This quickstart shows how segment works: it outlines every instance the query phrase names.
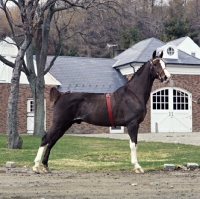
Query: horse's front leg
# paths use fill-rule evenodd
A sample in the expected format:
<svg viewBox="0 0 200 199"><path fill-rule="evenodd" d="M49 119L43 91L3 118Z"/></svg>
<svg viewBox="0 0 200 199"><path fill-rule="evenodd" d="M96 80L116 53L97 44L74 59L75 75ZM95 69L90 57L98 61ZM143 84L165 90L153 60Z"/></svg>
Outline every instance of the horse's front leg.
<svg viewBox="0 0 200 199"><path fill-rule="evenodd" d="M140 165L139 164L137 158L137 137L139 125L135 124L136 125L132 124L131 124L127 126L128 128L128 132L130 137L130 141L131 157L131 162L134 166L134 169L135 173L144 173L144 171Z"/></svg>
<svg viewBox="0 0 200 199"><path fill-rule="evenodd" d="M134 166L134 169L135 173L144 173L144 171L140 165L139 164L137 158L137 145L134 141L133 143L131 139L130 142L131 156L131 162Z"/></svg>

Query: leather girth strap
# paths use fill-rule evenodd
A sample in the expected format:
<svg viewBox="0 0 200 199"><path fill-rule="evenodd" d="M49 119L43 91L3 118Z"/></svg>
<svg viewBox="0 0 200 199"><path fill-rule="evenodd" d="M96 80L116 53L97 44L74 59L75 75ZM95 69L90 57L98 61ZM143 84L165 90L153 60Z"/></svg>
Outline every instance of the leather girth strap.
<svg viewBox="0 0 200 199"><path fill-rule="evenodd" d="M112 112L111 103L110 98L110 94L106 94L106 100L108 113L111 126L115 126L114 123Z"/></svg>

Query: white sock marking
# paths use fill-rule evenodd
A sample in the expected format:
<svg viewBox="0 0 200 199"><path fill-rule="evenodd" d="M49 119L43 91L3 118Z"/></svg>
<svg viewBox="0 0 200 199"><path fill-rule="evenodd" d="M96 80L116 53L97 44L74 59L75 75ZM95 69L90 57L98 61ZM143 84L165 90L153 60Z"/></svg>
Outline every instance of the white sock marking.
<svg viewBox="0 0 200 199"><path fill-rule="evenodd" d="M40 163L43 153L45 147L39 147L37 154L37 155L34 161L35 163L35 167L38 167L39 168Z"/></svg>
<svg viewBox="0 0 200 199"><path fill-rule="evenodd" d="M142 167L138 164L137 155L137 147L135 143L133 143L130 139L130 143L131 155L131 162L135 167L136 168L140 168Z"/></svg>

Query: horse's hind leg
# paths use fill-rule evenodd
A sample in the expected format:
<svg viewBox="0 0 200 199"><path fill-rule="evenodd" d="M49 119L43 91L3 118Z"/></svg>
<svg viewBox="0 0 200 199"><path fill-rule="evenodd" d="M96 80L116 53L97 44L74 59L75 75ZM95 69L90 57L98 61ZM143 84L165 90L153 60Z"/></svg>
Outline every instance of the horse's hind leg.
<svg viewBox="0 0 200 199"><path fill-rule="evenodd" d="M53 125L47 134L45 134L42 138L42 140L40 146L38 150L37 155L34 161L35 163L35 165L33 167L33 171L37 173L40 173L39 168L40 162L45 148L46 146L46 149L43 160L44 167L43 171L46 172L50 172L49 168L48 167L48 160L50 153L51 148L52 148L60 137L62 137L65 132L71 125L69 125L66 127L61 128L57 128L56 125Z"/></svg>
<svg viewBox="0 0 200 199"><path fill-rule="evenodd" d="M39 169L40 163L44 149L45 149L45 146L40 146L37 153L35 160L34 159L35 164L32 169L34 169L32 170L36 173L40 173Z"/></svg>
<svg viewBox="0 0 200 199"><path fill-rule="evenodd" d="M48 161L50 153L50 152L52 148L56 143L59 139L60 138L62 137L65 132L66 131L61 131L63 132L59 131L57 135L53 137L47 146L46 149L42 162L44 166L43 170L45 173L49 173L51 172L48 166Z"/></svg>
<svg viewBox="0 0 200 199"><path fill-rule="evenodd" d="M47 134L45 134L42 138L42 140L36 156L35 161L34 159L35 164L32 168L35 173L40 173L39 168L41 159L45 148L48 143L48 140L45 138L47 138Z"/></svg>
<svg viewBox="0 0 200 199"><path fill-rule="evenodd" d="M68 125L62 128L58 128L60 129L57 131L52 132L53 135L49 141L47 146L46 149L42 162L44 166L43 170L46 174L47 173L51 172L48 166L48 161L50 153L50 152L52 148L56 143L63 135L66 131L66 130L70 128L72 124L68 124Z"/></svg>

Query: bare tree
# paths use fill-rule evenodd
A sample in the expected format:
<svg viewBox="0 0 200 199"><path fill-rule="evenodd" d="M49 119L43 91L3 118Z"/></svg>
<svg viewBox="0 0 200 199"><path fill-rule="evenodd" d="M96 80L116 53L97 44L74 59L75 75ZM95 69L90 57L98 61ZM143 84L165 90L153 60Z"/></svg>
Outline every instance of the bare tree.
<svg viewBox="0 0 200 199"><path fill-rule="evenodd" d="M15 60L14 64L10 62L1 56L0 57L1 61L13 68L13 73L11 82L12 84L10 93L9 98L8 105L7 120L8 118L7 124L8 144L8 148L21 148L23 142L17 131L17 113L18 97L19 85L19 81L21 70L21 68L24 62L24 57L25 53L29 46L32 40L32 36L30 27L28 25L31 19L28 18L26 13L24 9L22 9L24 6L24 2L22 1L15 2L19 8L19 13L21 17L22 21L22 24L14 23L7 8L7 1L0 1L1 8L5 13L7 19L10 26L11 31L18 48L18 54ZM15 34L15 30L14 26L19 27L23 30L24 34L24 38L22 42L20 42L17 36L17 34Z"/></svg>
<svg viewBox="0 0 200 199"><path fill-rule="evenodd" d="M80 32L76 29L71 35L61 34L66 31L67 25L59 26L59 14L62 12L74 13L78 14L81 9L92 12L95 16L102 16L101 13L106 12L108 8L117 10L117 2L108 0L100 1L102 0L50 0L46 1L32 0L27 1L23 0L0 0L0 7L4 12L11 28L12 36L17 46L19 51L14 64L0 56L0 60L13 68L13 73L11 89L8 108L8 148L21 148L22 144L22 140L19 137L17 130L17 110L19 82L20 72L23 71L27 76L33 96L35 106L34 129L34 135L44 135L44 88L45 84L44 79L44 75L48 72L61 52L62 44L65 40ZM58 35L55 47L55 55L47 68L45 67L48 53L48 49L50 29L53 22L56 26L57 34ZM19 20L13 20L12 13L10 10L10 3L17 8L20 14L19 16ZM33 59L33 41L35 42L36 60L36 68L35 70ZM72 16L70 16L68 21L70 21ZM26 55L26 61L25 58L25 53Z"/></svg>

